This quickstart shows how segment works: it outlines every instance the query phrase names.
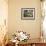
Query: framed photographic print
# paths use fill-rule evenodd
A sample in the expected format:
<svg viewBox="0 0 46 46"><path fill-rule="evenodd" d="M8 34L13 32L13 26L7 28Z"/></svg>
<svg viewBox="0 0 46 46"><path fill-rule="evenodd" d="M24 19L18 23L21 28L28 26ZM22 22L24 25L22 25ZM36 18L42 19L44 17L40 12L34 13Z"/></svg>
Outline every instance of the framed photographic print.
<svg viewBox="0 0 46 46"><path fill-rule="evenodd" d="M21 19L26 20L34 20L35 18L35 8L21 8Z"/></svg>

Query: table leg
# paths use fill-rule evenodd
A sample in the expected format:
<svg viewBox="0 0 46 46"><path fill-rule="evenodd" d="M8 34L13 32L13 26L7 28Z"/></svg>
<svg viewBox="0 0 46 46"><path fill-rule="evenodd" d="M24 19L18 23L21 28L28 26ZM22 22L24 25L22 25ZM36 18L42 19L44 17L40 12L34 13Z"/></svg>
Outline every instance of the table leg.
<svg viewBox="0 0 46 46"><path fill-rule="evenodd" d="M36 45L32 43L31 46L35 46Z"/></svg>

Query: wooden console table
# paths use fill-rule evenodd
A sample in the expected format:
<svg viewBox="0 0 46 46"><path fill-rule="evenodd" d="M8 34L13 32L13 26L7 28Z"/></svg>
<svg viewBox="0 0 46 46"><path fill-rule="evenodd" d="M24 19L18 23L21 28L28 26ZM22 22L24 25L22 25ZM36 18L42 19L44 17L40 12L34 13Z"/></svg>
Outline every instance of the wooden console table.
<svg viewBox="0 0 46 46"><path fill-rule="evenodd" d="M4 46L15 46L15 43L11 42L9 42Z"/></svg>
<svg viewBox="0 0 46 46"><path fill-rule="evenodd" d="M46 43L35 43L35 46L46 46Z"/></svg>
<svg viewBox="0 0 46 46"><path fill-rule="evenodd" d="M18 44L18 46L46 46L46 43L35 43L33 44Z"/></svg>
<svg viewBox="0 0 46 46"><path fill-rule="evenodd" d="M27 42L22 41L17 44L19 46L46 46L46 42L44 42L39 39L30 39L32 40L28 40ZM5 46L16 46L16 43L10 42Z"/></svg>
<svg viewBox="0 0 46 46"><path fill-rule="evenodd" d="M29 40L26 42L21 41L23 42L19 42L18 46L46 46L46 42L44 42L39 39L32 39L34 40Z"/></svg>

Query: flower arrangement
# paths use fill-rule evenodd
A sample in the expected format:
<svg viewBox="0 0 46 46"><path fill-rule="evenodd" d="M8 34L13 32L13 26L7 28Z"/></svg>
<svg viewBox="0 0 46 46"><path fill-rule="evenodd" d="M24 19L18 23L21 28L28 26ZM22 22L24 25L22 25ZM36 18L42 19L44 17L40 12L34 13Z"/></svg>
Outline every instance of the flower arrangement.
<svg viewBox="0 0 46 46"><path fill-rule="evenodd" d="M25 32L21 31L17 31L17 32L18 33L13 35L15 40L16 39L19 41L26 41L30 38L30 34L28 34Z"/></svg>
<svg viewBox="0 0 46 46"><path fill-rule="evenodd" d="M21 31L17 33L19 34L17 35L19 40L22 41L27 41L28 40L30 36L28 35L31 35L26 33L26 32Z"/></svg>

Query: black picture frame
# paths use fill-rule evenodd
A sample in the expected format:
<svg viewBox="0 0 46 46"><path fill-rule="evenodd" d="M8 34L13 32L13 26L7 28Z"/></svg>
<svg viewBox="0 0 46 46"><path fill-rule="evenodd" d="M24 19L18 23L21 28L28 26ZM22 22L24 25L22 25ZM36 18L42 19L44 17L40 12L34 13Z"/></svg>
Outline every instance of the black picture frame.
<svg viewBox="0 0 46 46"><path fill-rule="evenodd" d="M21 8L21 19L24 20L34 20L35 18L35 8Z"/></svg>

